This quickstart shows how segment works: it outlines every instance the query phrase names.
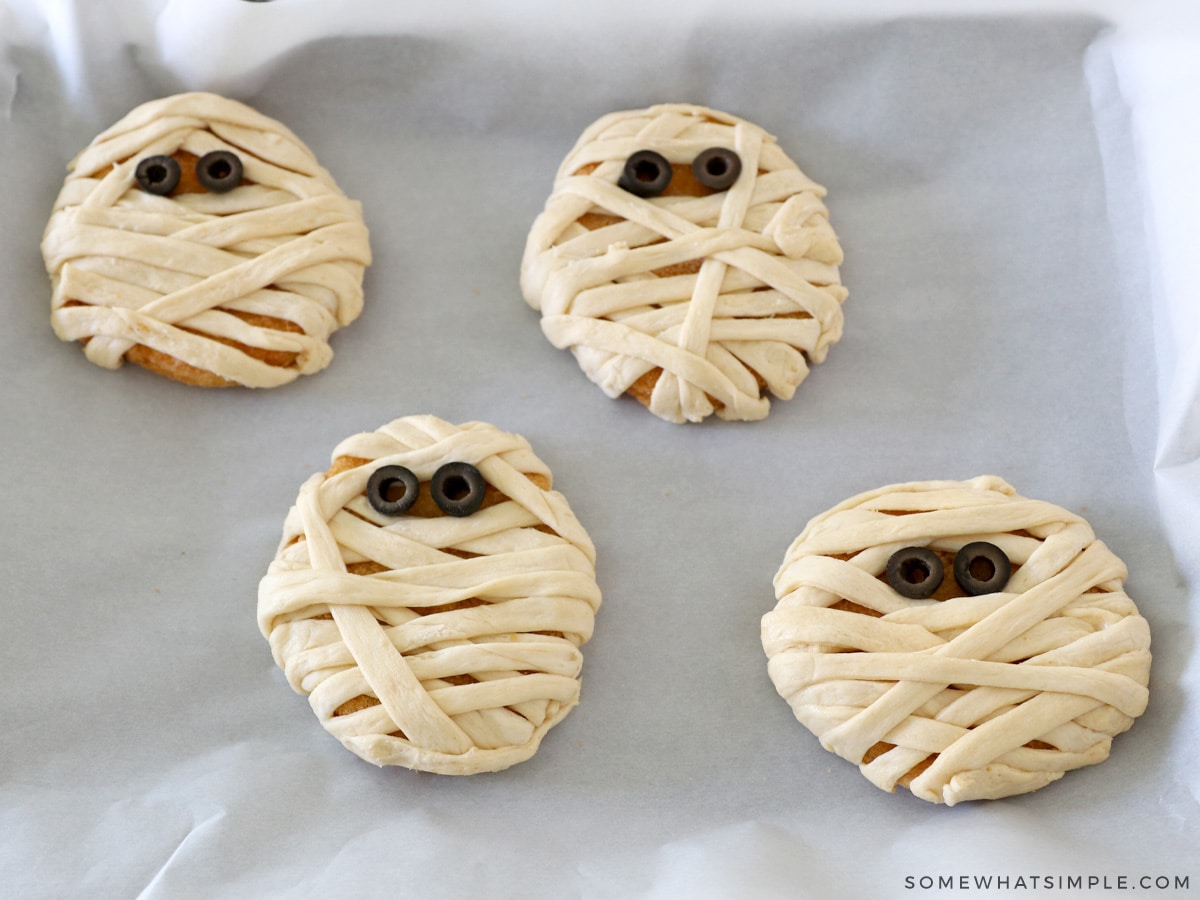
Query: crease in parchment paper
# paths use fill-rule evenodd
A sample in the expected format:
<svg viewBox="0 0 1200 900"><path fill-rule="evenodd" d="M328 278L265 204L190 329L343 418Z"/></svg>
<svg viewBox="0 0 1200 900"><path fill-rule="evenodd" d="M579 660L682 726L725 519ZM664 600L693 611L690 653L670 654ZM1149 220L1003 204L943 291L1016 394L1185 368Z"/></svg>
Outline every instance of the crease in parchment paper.
<svg viewBox="0 0 1200 900"><path fill-rule="evenodd" d="M305 134L311 131L335 153L344 147L360 154L364 163L386 162L392 149L411 153L412 158L436 160L437 142L446 140L442 171L426 176L420 168L387 170L366 198L390 261L374 270L376 290L371 329L346 332L352 346L363 348L358 363L370 372L374 363L386 360L390 377L354 380L359 369L351 352L343 357L344 366L314 383L308 393L258 397L224 396L216 399L173 391L144 379L126 386L80 373L64 362L51 336L26 341L20 330L9 329L6 369L14 385L28 385L37 389L18 402L18 391L8 392L8 412L35 405L47 406L40 416L29 416L30 428L17 429L22 437L14 463L24 463L26 473L53 472L52 466L69 465L74 444L54 442L47 464L42 469L38 457L52 442L38 433L67 434L72 421L73 433L84 434L106 455L110 448L114 465L108 478L128 499L114 515L149 516L139 528L115 528L113 533L146 536L150 547L174 546L174 540L199 539L199 545L190 544L177 576L194 584L201 601L181 609L168 634L151 635L139 628L139 640L185 640L177 652L188 654L189 665L176 672L192 672L198 655L207 664L209 657L230 660L229 666L213 670L214 685L198 687L180 674L178 685L191 692L182 711L167 722L129 709L129 685L84 664L94 656L64 657L63 669L42 668L17 673L39 685L47 685L49 694L35 692L16 709L17 721L31 721L25 706L43 703L46 696L62 701L50 704L69 724L80 709L93 710L106 729L84 735L74 728L61 762L70 779L71 797L51 804L35 796L27 800L29 782L49 778L54 772L21 731L8 736L8 746L15 748L11 761L20 792L3 787L3 808L11 796L13 812L2 817L16 826L9 840L0 841L0 856L31 891L71 893L80 890L79 871L90 871L92 879L82 886L97 895L120 891L134 897L199 896L203 890L220 894L221 886L238 886L240 896L254 896L253 884L264 888L259 896L299 883L296 894L318 896L325 885L332 892L350 882L365 887L428 890L430 883L476 888L522 887L532 874L544 889L561 888L564 870L568 879L579 878L585 897L673 896L672 890L693 889L691 896L779 896L780 883L794 887L787 897L873 897L902 892L901 876L913 866L913 852L935 861L966 845L974 855L954 871L986 871L1031 862L1027 847L1062 853L1065 866L1080 852L1089 867L1121 840L1108 810L1121 812L1118 821L1132 822L1147 839L1144 860L1157 861L1166 853L1162 847L1188 846L1183 827L1200 797L1193 750L1178 745L1193 732L1200 658L1191 653L1188 668L1174 684L1165 676L1152 713L1162 710L1157 722L1141 722L1130 735L1121 737L1121 757L1131 739L1149 748L1145 765L1122 769L1123 759L1113 759L1090 778L1101 790L1063 787L1056 795L1035 796L990 807L952 810L918 807L919 800L873 795L851 767L855 790L842 795L833 779L805 783L797 774L829 770L816 743L795 739L790 714L750 722L753 729L728 736L730 749L745 748L745 755L723 755L710 763L711 750L682 747L677 756L649 756L654 747L675 748L673 735L639 734L634 725L659 727L658 704L670 713L668 721L682 721L709 708L692 705L690 690L675 692L676 680L648 681L640 666L622 683L666 686L646 698L606 694L604 679L598 677L578 720L581 745L597 746L601 725L615 722L621 737L604 746L620 748L611 763L594 752L578 754L602 768L577 772L581 759L559 752L532 762L540 768L467 784L439 784L420 778L396 778L403 773L362 772L341 758L344 750L308 740L311 717L301 699L275 695L280 686L264 674L276 672L267 658L265 669L258 663L246 664L219 637L232 631L230 616L240 629L237 641L253 629L253 586L260 573L256 553L229 535L210 533L201 514L217 508L215 503L173 507L170 519L148 501L147 483L178 484L179 473L199 460L213 463L214 470L230 458L221 454L226 446L255 464L219 469L232 485L242 483L252 509L262 487L269 494L279 471L308 471L321 465L313 456L330 446L320 434L331 435L330 441L359 426L374 427L379 408L412 402L412 394L515 424L513 430L532 433L525 425L550 435L569 457L563 464L563 480L573 479L590 501L601 526L588 525L613 548L605 590L610 585L615 615L604 635L597 635L596 652L617 666L640 659L633 652L647 650L651 670L688 684L690 670L661 662L681 647L705 648L705 656L695 658L755 666L764 713L776 699L772 697L753 632L708 649L709 637L732 622L747 620L741 611L731 613L739 602L757 602L726 594L712 595L706 618L687 621L671 634L670 646L663 651L634 630L653 617L641 612L642 597L663 604L663 610L684 609L682 600L667 591L645 591L652 572L631 567L630 561L650 557L637 555L638 530L646 522L678 523L678 537L706 536L691 522L682 503L700 502L684 483L670 489L677 495L670 499L647 477L638 474L648 457L632 451L688 443L696 455L714 465L756 466L761 461L764 474L787 476L791 458L775 452L773 442L793 434L796 461L825 463L830 457L818 450L836 451L840 455L821 469L803 470L800 477L813 481L794 501L795 509L776 512L773 503L754 510L752 516L744 508L746 497L737 506L730 521L748 523L749 534L775 541L792 538L810 507L812 512L828 504L814 503L824 493L832 500L849 494L839 489L861 466L864 478L871 476L872 451L887 457L879 466L903 467L916 455L904 442L905 434L872 433L880 441L860 446L843 444L839 436L861 433L821 428L831 412L841 412L839 430L876 417L859 412L877 402L863 395L864 383L847 363L866 358L877 342L881 353L888 350L887 336L879 328L892 320L870 313L892 299L884 274L878 277L876 293L862 289L851 302L857 304L841 355L806 398L797 398L792 409L780 408L778 416L751 432L707 431L691 435L655 431L644 422L600 406L590 387L578 390L580 413L596 408L596 420L576 416L569 406L576 393L521 381L522 403L502 396L499 406L470 404L500 395L462 386L429 385L424 380L403 381L408 372L387 327L393 320L409 326L443 321L432 314L443 294L451 298L468 278L481 278L482 296L476 299L523 306L513 286L509 250L518 252L526 229L544 196L542 187L591 109L617 93L611 80L624 78L620 85L649 92L658 82L648 80L642 85L628 74L636 68L636 74L652 73L651 63L629 63L594 91L561 89L550 79L542 109L525 109L514 102L514 111L539 124L540 131L520 135L508 145L529 151L525 163L533 172L524 183L536 187L531 197L498 184L481 202L481 192L451 189L450 199L470 199L482 211L479 221L466 224L439 207L427 222L416 214L427 212L421 201L444 203L447 195L438 191L448 179L439 177L469 159L468 151L487 150L482 127L473 132L459 126L474 114L480 122L495 113L488 103L475 110L443 110L442 95L422 105L405 92L417 93L428 82L428 74L419 69L387 69L378 83L370 80L372 71L361 58L349 58L343 68L333 58L312 53L309 43L300 49L292 64L283 65L265 50L252 52L243 60L225 60L224 29L242 27L240 17L293 10L293 0L262 4L225 0L206 4L171 2L154 24L155 33L174 28L171 62L147 82L145 72L131 72L132 63L159 61L159 48L145 34L131 38L122 27L103 27L95 38L86 30L102 12L84 13L86 5L103 10L94 0L45 0L66 3L62 15L81 24L88 37L86 68L70 75L81 80L70 92L101 98L105 110L83 110L89 117L119 112L115 107L128 95L183 79L190 86L221 89L221 85L245 96L257 90L255 80L262 74L273 91L264 98L281 110L281 118ZM943 245L910 246L911 241L889 240L881 232L880 213L898 226L908 226L907 211L915 209L914 234L941 235L962 223L967 216L945 220L937 218L955 197L953 190L937 194L941 169L915 169L915 177L907 184L884 182L881 174L900 173L908 162L894 128L879 132L877 123L894 121L884 115L872 116L872 108L849 112L874 96L869 90L878 85L882 91L910 45L891 38L889 25L856 36L871 47L844 61L834 51L847 45L835 42L815 72L811 83L820 85L817 110L827 110L820 118L791 132L813 137L825 158L813 165L813 176L840 173L849 184L839 184L835 176L830 203L836 200L839 225L849 238L858 235L859 254L850 263L860 282L898 263L920 290L936 293L938 285L915 281L917 275L940 276L939 262L953 266L956 261L936 259ZM56 535L43 551L74 547L76 557L81 549L99 547L109 559L96 572L90 561L52 570L36 579L14 571L14 584L31 585L21 596L51 598L63 608L78 609L72 625L43 633L58 647L67 631L72 636L89 628L92 612L99 603L124 611L131 621L146 616L141 595L113 577L113 571L141 573L158 580L165 570L139 560L146 548L117 545L112 535L79 545L69 542L76 521L68 522L51 501L60 497L53 487L36 495L13 484L17 502L10 507L37 515L31 526L23 517L10 517L10 544L18 549L38 546L26 535L40 532ZM665 776L723 801L722 792L756 790L757 780L746 777L747 767L764 766L766 760L781 760L777 768L763 770L782 785L801 784L805 790L771 805L772 809L787 805L775 821L754 820L710 828L708 816L668 808L653 791L643 794L623 780L644 771L648 785L659 768L678 773ZM395 109L428 111L430 127L427 131L406 121L393 128L378 128L375 123L350 116L324 118L325 107L307 108L302 104L314 91L352 97L355 86L346 77L363 73L375 96L384 84L399 95ZM1200 496L1200 462L1173 466L1162 471L1160 482L1179 507L1170 507L1164 518L1182 523L1179 541L1200 548L1195 528L1196 505L1188 497ZM731 78L714 66L713 71L722 75L718 97L749 104L766 103L754 90L753 78L767 69L767 61L747 64L742 75ZM453 255L434 247L435 226L445 225L448 234L484 235L482 223L517 221L513 233L490 233L474 247L468 239ZM688 570L702 551L719 560L730 547L698 544L701 549L678 561L678 573L657 583L674 589L706 582ZM1011 450L1021 473L1064 478L1069 486L1072 471L1054 459L1044 463L1027 462L1023 447ZM136 439L113 431L110 424L123 418L114 414L123 405L136 406L145 423ZM420 828L419 812L434 809L476 842L448 840L456 836L448 827ZM14 349L28 346L57 356L38 369L16 365ZM42 176L41 161L24 157L16 171L44 178L47 206L57 186L58 175ZM251 512L249 522L264 524L262 529L249 529L253 544L274 539L277 519ZM715 696L718 709L736 704L757 712L759 695ZM103 807L112 796L139 795L151 790L150 802L116 806L106 815ZM16 108L43 116L42 133L53 133L58 106ZM45 219L39 209L33 228L13 230L25 234L28 254L37 262L37 230ZM516 71L528 63L506 59L512 48L498 30L496 57ZM706 491L702 509L724 513L726 491ZM146 747L146 740L165 742L181 754L178 766L167 767L169 756ZM755 584L764 583L767 597L776 556L770 555L771 568L751 567ZM40 629L6 626L13 644L43 634ZM538 339L521 342L519 336L505 347L506 359L521 358L511 348L543 349ZM233 744L227 733L243 726L260 736L254 742ZM798 111L812 98L798 89L810 82L785 85ZM208 440L207 446L153 439L177 433ZM385 187L404 186L404 202L387 207ZM24 64L26 78L19 100L36 87L38 72ZM545 362L548 373L558 360L547 353L530 363L526 376L537 376L535 363ZM517 328L506 330L508 318L497 314L497 339L520 334ZM904 265L903 253L914 252L931 260L931 266ZM457 39L444 54L461 52L464 64L477 61L464 51L467 40ZM445 97L479 99L480 86L445 93ZM44 272L27 282L33 289L23 295L38 297L44 292ZM984 255L974 262L994 265L994 270L1004 275L1009 262ZM835 149L866 165L830 165L836 159ZM1117 434L1121 431L1093 428L1086 410L1084 434ZM1013 435L1037 437L1027 423L1013 422ZM1153 790L1169 772L1173 790L1168 796ZM535 806L533 800L560 799L550 789L565 788L559 804ZM564 103L562 96L585 95L584 109ZM502 270L493 282L483 264L494 259ZM687 459L681 460L681 471L701 473L706 470ZM381 869L401 870L402 882L383 879ZM654 540L675 539L676 533L644 530ZM773 524L794 517L802 520L781 533ZM252 571L253 579L232 584L231 573ZM1106 360L1106 365L1136 367L1139 360ZM783 793L774 789L774 780L753 801ZM1133 771L1135 777L1117 784L1110 774ZM118 98L104 89L117 82L127 88ZM935 446L917 461L944 459ZM115 768L96 764L102 753L118 761ZM936 69L936 54L912 65ZM1058 823L1076 824L1078 832L1056 833ZM216 532L230 520L224 515L207 526ZM312 409L319 409L329 420L313 425ZM782 51L792 34L767 43ZM878 66L878 78L859 74L868 65ZM490 869L474 861L473 853L487 854ZM958 126L945 126L950 139L962 139ZM1167 605L1175 605L1175 592L1160 601L1161 615ZM1002 381L993 391L1006 411ZM674 51L655 63L666 68L675 59ZM597 66L594 58L578 68L582 75ZM601 778L622 781L612 788L601 789ZM588 784L600 795L594 807L586 791ZM58 863L48 848L60 848L66 862ZM1125 469L1112 469L1114 482L1128 477ZM466 309L470 304L446 301L449 310ZM975 446L951 436L948 446ZM451 71L437 82L455 87ZM1126 314L1129 309L1106 303L1103 308ZM188 33L185 12L195 21L196 31ZM352 121L358 130L330 131ZM994 844L979 839L1000 836L1008 843ZM660 500L635 507L632 501L660 497ZM1171 624L1181 623L1184 613L1172 611ZM463 270L435 267L445 259ZM970 213L978 210L973 196L964 205ZM714 772L711 781L696 778L696 772ZM190 80L218 76L221 84ZM1120 336L1104 346L1121 350ZM608 429L628 422L630 433ZM1154 820L1169 812L1168 828ZM884 94L893 101L904 101L902 93ZM516 167L504 164L507 157L496 166L498 172ZM532 408L545 398L547 413ZM1185 855L1177 855L1180 866L1192 865ZM245 83L236 78L244 70L252 75ZM145 458L145 471L129 472ZM1170 756L1158 742L1172 741ZM281 455L261 454L268 444ZM605 427L571 427L580 421ZM89 688L82 693L77 689L82 676ZM224 27L205 16L223 16ZM226 696L248 701L226 705ZM1173 671L1180 672L1185 665L1178 657ZM570 895L570 881L557 896ZM387 341L373 341L374 335L390 335ZM957 160L955 153L945 153L952 166ZM342 160L358 160L348 149ZM491 363L493 354L481 356L481 363ZM431 15L450 15L450 6ZM829 94L845 102L830 105ZM1136 439L1157 440L1157 432ZM104 62L113 62L113 70L104 72ZM1197 818L1192 815L1191 833L1195 834ZM45 376L44 385L28 373ZM631 529L631 510L639 516ZM89 829L88 822L97 817L100 823ZM388 308L397 309L395 319L389 318ZM155 534L159 521L169 526ZM11 221L17 221L17 211L10 208ZM593 480L606 486L590 490ZM1077 256L1085 265L1091 254ZM129 2L114 4L114 8L130 7ZM43 740L63 740L57 733ZM620 815L605 815L606 810L619 810ZM926 121L940 125L932 113ZM669 84L687 83L682 76ZM427 853L414 852L414 842ZM884 146L894 140L900 149ZM748 650L749 657L740 656L740 648ZM1070 812L1057 811L1065 802ZM828 80L816 76L828 70ZM399 74L411 75L411 80L401 80ZM1177 310L1181 316L1190 315L1186 309Z"/></svg>
<svg viewBox="0 0 1200 900"><path fill-rule="evenodd" d="M85 47L77 3L71 2L45 3L41 8L45 18L45 30L43 34L47 49L59 73L62 89L67 98L76 103L88 101L85 55Z"/></svg>
<svg viewBox="0 0 1200 900"><path fill-rule="evenodd" d="M16 66L9 64L4 60L0 59L0 116L6 121L11 121L13 109L16 100L20 78L20 71Z"/></svg>
<svg viewBox="0 0 1200 900"><path fill-rule="evenodd" d="M166 0L148 0L102 3L91 0L44 0L29 2L0 0L0 99L11 109L12 99L6 85L4 51L35 49L43 55L57 76L56 90L68 104L82 113L105 106L123 88L119 81L129 70L128 59L151 55L154 43L153 21Z"/></svg>
<svg viewBox="0 0 1200 900"><path fill-rule="evenodd" d="M402 4L391 9L357 7L352 17L339 5L319 2L292 2L286 9L278 4L245 2L219 4L169 1L154 21L153 51L156 65L171 73L189 90L206 90L240 96L252 95L264 84L282 58L322 37L376 33L404 33L404 18L420 20L421 16L406 15Z"/></svg>
<svg viewBox="0 0 1200 900"><path fill-rule="evenodd" d="M1195 293L1185 287L1189 269L1158 239L1172 207L1180 201L1176 192L1164 191L1162 180L1182 167L1151 138L1161 126L1154 114L1153 94L1174 89L1159 82L1144 58L1146 48L1109 30L1087 50L1085 66L1102 164L1110 229L1116 237L1114 270L1122 280L1122 314L1129 323L1153 319L1151 328L1126 328L1123 352L1123 402L1127 432L1136 459L1151 461L1158 515L1179 576L1190 585L1200 584L1200 319L1195 308ZM1195 633L1199 612L1192 605L1170 613L1191 624L1172 635L1181 658L1156 660L1156 679L1164 676L1164 667L1176 671L1180 686L1200 684L1200 661L1188 636ZM1166 820L1178 819L1189 805L1193 811L1200 800L1200 779L1159 799L1158 814ZM1177 759L1179 771L1195 772L1200 754L1190 737L1174 731L1162 752ZM1185 686L1175 701L1185 706L1184 717L1193 721L1200 703ZM1182 180L1195 177L1193 164L1184 165ZM1191 63L1189 69L1200 76L1200 65ZM1168 701L1159 687L1160 702Z"/></svg>
<svg viewBox="0 0 1200 900"><path fill-rule="evenodd" d="M802 900L832 896L853 897L843 879L824 862L819 849L809 844L801 835L777 824L760 820L746 820L714 828L635 853L625 848L618 858L584 860L576 867L586 886L582 896L610 897L616 889L626 895L658 900L677 897L702 898L751 897L761 900ZM780 885L790 886L781 894Z"/></svg>
<svg viewBox="0 0 1200 900"><path fill-rule="evenodd" d="M1200 292L1200 270L1194 250L1194 236L1200 226L1200 209L1194 201L1200 189L1200 171L1194 163L1200 151L1200 130L1195 113L1200 115L1200 97L1193 88L1200 77L1200 28L1173 33L1158 29L1113 41L1121 89L1131 111L1127 128L1139 182L1136 188L1144 201L1139 213L1146 237L1148 268L1143 290L1137 295L1154 315L1155 360L1158 366L1158 423L1155 465L1158 470L1200 461L1200 305L1194 300Z"/></svg>
<svg viewBox="0 0 1200 900"><path fill-rule="evenodd" d="M1089 94L1093 127L1103 178L1110 242L1103 252L1112 253L1114 271L1122 283L1120 292L1123 315L1133 322L1153 314L1149 278L1151 246L1146 232L1143 193L1144 186L1131 136L1131 110L1124 95L1114 55L1115 34L1112 28L1102 31L1084 53L1084 75ZM1123 396L1124 419L1129 442L1137 459L1153 459L1157 444L1157 405L1146 401L1157 392L1154 348L1150 329L1128 328L1122 330Z"/></svg>
<svg viewBox="0 0 1200 900"><path fill-rule="evenodd" d="M1200 584L1200 305L1196 304L1200 275L1190 243L1195 232L1187 223L1198 218L1194 198L1200 185L1194 154L1200 150L1200 128L1178 120L1178 90L1200 78L1199 41L1185 36L1141 35L1136 40L1110 29L1089 50L1085 62L1104 174L1107 207L1114 234L1125 239L1116 246L1115 270L1123 280L1123 314L1130 323L1151 318L1152 328L1126 328L1123 381L1126 428L1137 459L1152 459L1158 510L1179 573L1190 586ZM1194 684L1200 677L1200 662L1192 660L1189 678ZM1187 248L1178 244L1180 234L1189 235Z"/></svg>
<svg viewBox="0 0 1200 900"><path fill-rule="evenodd" d="M7 42L0 43L0 116L6 121L11 121L13 106L15 102L20 75L20 70L16 63L10 59L11 48ZM17 24L14 13L4 5L0 4L0 35L12 35L17 33Z"/></svg>
<svg viewBox="0 0 1200 900"><path fill-rule="evenodd" d="M162 894L162 890L167 888L167 882L176 863L193 849L197 841L203 841L204 833L209 831L227 817L224 809L214 812L205 818L195 823L174 848L146 885L136 896L141 900L146 900L158 896L170 896L170 890Z"/></svg>

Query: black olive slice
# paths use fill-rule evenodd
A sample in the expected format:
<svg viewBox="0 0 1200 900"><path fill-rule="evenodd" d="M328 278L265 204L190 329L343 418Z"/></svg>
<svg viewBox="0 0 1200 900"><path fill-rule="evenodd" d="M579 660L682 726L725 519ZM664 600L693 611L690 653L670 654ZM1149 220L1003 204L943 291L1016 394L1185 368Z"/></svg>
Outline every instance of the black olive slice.
<svg viewBox="0 0 1200 900"><path fill-rule="evenodd" d="M402 516L416 501L419 489L419 482L415 474L406 467L397 465L385 465L374 471L369 479L366 492L368 501L375 510L383 515L392 516Z"/></svg>
<svg viewBox="0 0 1200 900"><path fill-rule="evenodd" d="M669 184L673 175L671 166L666 158L653 150L639 150L628 158L618 182L619 187L639 197L651 197L661 195Z"/></svg>
<svg viewBox="0 0 1200 900"><path fill-rule="evenodd" d="M243 166L239 157L230 151L216 150L205 154L196 162L196 176L201 185L211 192L218 193L228 192L240 184L243 176Z"/></svg>
<svg viewBox="0 0 1200 900"><path fill-rule="evenodd" d="M140 160L135 169L135 179L141 190L154 195L168 195L178 185L181 175L180 165L173 157L165 155L154 155Z"/></svg>
<svg viewBox="0 0 1200 900"><path fill-rule="evenodd" d="M731 149L720 147L712 147L699 154L692 163L692 170L695 177L702 185L716 191L727 190L736 182L741 172L741 161L739 155Z"/></svg>
<svg viewBox="0 0 1200 900"><path fill-rule="evenodd" d="M448 515L461 517L469 515L478 510L484 499L486 484L481 473L475 466L464 462L449 462L442 465L433 475L430 485L431 495L440 509Z"/></svg>
<svg viewBox="0 0 1200 900"><path fill-rule="evenodd" d="M1008 581L1011 574L1011 563L1003 551L997 545L983 541L976 541L963 546L956 555L954 566L954 576L960 587L969 595L974 596L1001 591Z"/></svg>
<svg viewBox="0 0 1200 900"><path fill-rule="evenodd" d="M927 548L914 546L899 550L892 554L886 565L886 577L889 584L902 596L909 599L924 599L930 597L942 583L944 575L944 568L939 556Z"/></svg>

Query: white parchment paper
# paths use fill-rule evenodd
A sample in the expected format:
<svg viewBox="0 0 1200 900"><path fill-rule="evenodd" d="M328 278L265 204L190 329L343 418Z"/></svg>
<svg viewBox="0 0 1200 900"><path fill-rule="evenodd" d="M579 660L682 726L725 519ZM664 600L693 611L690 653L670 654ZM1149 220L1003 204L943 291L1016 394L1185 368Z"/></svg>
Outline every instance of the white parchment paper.
<svg viewBox="0 0 1200 900"><path fill-rule="evenodd" d="M837 897L1105 895L1122 880L1170 879L1154 896L1183 896L1200 886L1196 621L1200 618L1200 352L1194 259L1196 133L1185 117L1200 59L1192 18L1154 3L1123 19L1116 3L963 13L968 4L851 4L840 19L806 12L813 4L609 5L586 16L541 3L448 5L416 13L405 4L305 0L107 3L0 0L0 262L7 314L0 335L0 441L5 492L0 527L0 895L16 897ZM1080 511L1131 569L1127 587L1153 628L1152 705L1105 761L1030 796L945 809L877 790L800 726L770 684L757 630L785 549L810 517L856 492L894 481L1001 474L1021 492ZM481 419L528 437L595 541L604 600L585 658L582 702L530 761L504 772L461 779L371 768L332 741L274 666L254 619L256 591L299 485L346 435L423 411L455 421ZM605 112L675 99L710 105L758 122L821 184L846 253L846 335L797 393L762 422L669 426L630 401L608 401L542 334L516 283L524 237L578 132ZM363 201L375 253L363 318L334 337L335 360L327 371L272 392L192 390L131 367L108 373L53 336L39 239L70 157L138 102L186 89L218 89L283 121L307 142L349 195Z"/></svg>

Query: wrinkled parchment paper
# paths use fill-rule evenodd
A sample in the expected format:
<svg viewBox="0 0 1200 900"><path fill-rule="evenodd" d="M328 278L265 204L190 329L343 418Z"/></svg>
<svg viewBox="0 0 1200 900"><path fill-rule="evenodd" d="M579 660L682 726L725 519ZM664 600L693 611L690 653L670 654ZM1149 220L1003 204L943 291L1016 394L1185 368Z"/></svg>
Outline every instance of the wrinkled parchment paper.
<svg viewBox="0 0 1200 900"><path fill-rule="evenodd" d="M966 15L967 4L852 4L840 19L805 12L811 4L696 5L684 14L656 2L566 13L547 3L463 4L416 12L412 4L229 0L107 3L0 0L0 145L6 326L0 330L3 581L0 585L0 893L13 897L908 897L971 894L1100 895L1120 880L1200 878L1196 621L1200 615L1200 304L1196 304L1194 119L1197 31L1159 6L1111 23L1104 5ZM810 517L853 494L888 482L999 473L1023 493L1081 511L1131 570L1127 587L1153 628L1152 705L1105 761L1028 797L945 809L877 790L800 726L770 684L757 630L785 549ZM424 411L455 421L481 419L527 436L595 541L604 602L585 656L582 702L528 762L502 773L459 779L369 767L332 741L275 667L255 622L256 591L299 485L346 435ZM602 113L676 99L732 111L767 128L807 173L828 187L832 219L846 250L846 335L797 393L762 422L669 426L630 401L608 401L542 334L516 283L524 237L576 135ZM98 132L142 101L186 89L218 90L249 103L294 129L364 208L375 253L363 318L334 337L331 368L273 392L190 390L132 367L108 373L53 336L38 240L69 160Z"/></svg>

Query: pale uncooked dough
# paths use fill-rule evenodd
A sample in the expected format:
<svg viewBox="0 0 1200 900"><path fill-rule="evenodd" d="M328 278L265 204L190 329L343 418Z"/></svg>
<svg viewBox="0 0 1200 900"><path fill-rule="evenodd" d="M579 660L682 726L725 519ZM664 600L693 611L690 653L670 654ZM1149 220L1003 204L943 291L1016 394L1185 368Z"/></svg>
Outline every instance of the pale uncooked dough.
<svg viewBox="0 0 1200 900"><path fill-rule="evenodd" d="M148 368L192 384L274 387L326 368L332 357L329 336L359 316L363 303L362 278L372 257L359 203L346 197L307 147L283 125L238 102L209 93L187 93L145 103L100 135L74 160L46 229L42 247L53 288L51 321L57 335L65 341L84 341L87 359L107 368L118 368L129 353ZM139 189L134 170L145 157L183 153L190 159L217 150L233 151L244 165L244 182L225 194L195 190L158 196ZM234 344L284 359L284 365L259 359Z"/></svg>
<svg viewBox="0 0 1200 900"><path fill-rule="evenodd" d="M595 578L593 544L561 494L548 488L551 472L522 438L478 421L456 426L431 416L411 416L348 439L335 449L333 472L310 477L288 515L277 554L260 586L257 619L293 689L305 695L322 725L356 754L369 762L453 775L500 770L531 757L545 734L579 701L581 646L590 636L601 597ZM498 497L467 517L383 516L372 508L364 493L370 474L383 465L405 466L425 483L442 464L453 461L475 465Z"/></svg>
<svg viewBox="0 0 1200 900"><path fill-rule="evenodd" d="M689 104L664 104L647 109L608 114L587 129L560 167L550 198L530 229L520 279L526 302L542 312L542 330L555 347L571 349L585 374L611 398L632 392L655 414L671 422L700 421L712 413L732 420L758 420L769 413L766 391L785 400L842 335L844 290L838 270L843 253L828 220L824 188L807 177L762 128L725 113ZM730 188L697 196L669 193L644 199L617 186L627 159L639 150L653 150L684 171L702 151L715 147L735 151L741 162L741 174Z"/></svg>
<svg viewBox="0 0 1200 900"><path fill-rule="evenodd" d="M995 798L1032 791L1060 778L1068 770L1106 760L1113 736L1128 729L1147 706L1150 661L1148 624L1123 589L1126 567L1094 534L1086 520L1054 504L1023 498L998 477L980 477L967 482L935 481L894 485L856 496L812 520L791 546L775 579L778 606L761 621L771 680L802 723L818 736L823 746L857 765L868 779L887 791L902 783L921 799L951 805L964 800ZM1003 550L1014 567L1007 585L997 593L922 600L904 599L880 576L893 551L916 546L951 555L971 541L988 541Z"/></svg>

